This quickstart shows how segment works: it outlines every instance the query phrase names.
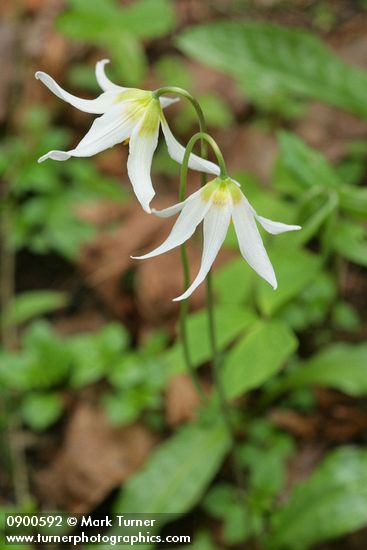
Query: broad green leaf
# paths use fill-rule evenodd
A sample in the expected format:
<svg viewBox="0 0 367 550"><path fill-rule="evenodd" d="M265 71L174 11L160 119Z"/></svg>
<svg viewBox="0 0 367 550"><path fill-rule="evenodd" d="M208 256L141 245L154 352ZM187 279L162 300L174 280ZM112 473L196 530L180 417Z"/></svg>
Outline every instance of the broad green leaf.
<svg viewBox="0 0 367 550"><path fill-rule="evenodd" d="M327 189L333 189L339 186L341 182L338 175L328 162L324 155L308 146L305 142L295 135L282 130L279 134L279 140L281 151L281 160L284 165L299 181L305 189L316 187Z"/></svg>
<svg viewBox="0 0 367 550"><path fill-rule="evenodd" d="M114 507L116 513L128 511L132 513L185 513L195 505L204 493L208 485L217 472L228 449L230 444L226 429L222 422L214 425L192 425L186 426L160 446L140 472L131 477L126 484Z"/></svg>
<svg viewBox="0 0 367 550"><path fill-rule="evenodd" d="M345 211L361 217L366 221L367 215L367 187L359 187L345 184L340 187L339 192L339 196L341 208Z"/></svg>
<svg viewBox="0 0 367 550"><path fill-rule="evenodd" d="M291 253L285 248L279 246L272 249L270 256L276 275L278 282L278 287L275 292L268 283L259 280L257 296L257 301L261 311L267 315L272 315L295 297L315 278L321 267L321 259L317 257L313 254L304 250L292 249Z"/></svg>
<svg viewBox="0 0 367 550"><path fill-rule="evenodd" d="M362 116L367 117L367 108L365 98L365 91L367 87L367 73L363 70L345 63L330 51L318 37L304 30L287 28L266 23L248 23L223 21L191 27L178 37L177 42L179 49L196 60L222 71L234 77L254 101L260 99L260 103L276 104L280 97L284 102L289 95L320 100Z"/></svg>
<svg viewBox="0 0 367 550"><path fill-rule="evenodd" d="M284 383L288 387L315 385L326 386L334 388L354 396L366 395L367 391L367 344L351 344L337 343L328 347L304 363L295 371L291 373L285 378Z"/></svg>
<svg viewBox="0 0 367 550"><path fill-rule="evenodd" d="M214 283L215 290L217 291L218 299L220 304L231 304L234 306L242 303L247 305L252 302L253 286L255 273L249 267L241 256L240 256L222 266L215 272Z"/></svg>
<svg viewBox="0 0 367 550"><path fill-rule="evenodd" d="M215 309L216 328L217 332L219 349L223 349L240 334L250 326L257 319L252 311L230 305L217 305ZM211 358L211 350L208 332L208 321L206 309L189 316L188 325L188 337L192 362L193 366L198 366ZM184 371L185 365L181 343L176 343L162 358L167 365L172 374Z"/></svg>
<svg viewBox="0 0 367 550"><path fill-rule="evenodd" d="M21 414L25 422L32 428L37 431L41 431L47 428L57 420L61 414L63 409L63 404L61 399L57 394L49 393L29 393L23 400L21 406Z"/></svg>
<svg viewBox="0 0 367 550"><path fill-rule="evenodd" d="M135 0L132 4L124 8L121 12L119 23L122 27L141 39L156 38L163 36L173 30L175 23L174 11L169 0Z"/></svg>
<svg viewBox="0 0 367 550"><path fill-rule="evenodd" d="M340 220L336 226L332 238L332 243L333 247L340 255L354 263L367 267L367 231L363 226L353 222Z"/></svg>
<svg viewBox="0 0 367 550"><path fill-rule="evenodd" d="M237 343L228 354L226 358L222 376L226 394L229 399L237 397L246 392L259 387L273 376L282 368L289 357L295 350L297 346L297 341L294 335L286 325L280 321L258 322L248 334Z"/></svg>
<svg viewBox="0 0 367 550"><path fill-rule="evenodd" d="M64 293L53 291L30 291L17 295L11 303L8 309L5 313L5 321L7 325L15 325L23 323L35 317L43 315L66 306L67 298Z"/></svg>
<svg viewBox="0 0 367 550"><path fill-rule="evenodd" d="M310 216L308 216L304 222L300 222L302 225L302 230L293 234L293 238L291 240L292 245L299 246L308 242L315 236L321 227L326 223L329 218L336 210L338 206L338 199L336 193L331 193L323 196L324 202L318 205ZM321 200L321 197L317 198Z"/></svg>
<svg viewBox="0 0 367 550"><path fill-rule="evenodd" d="M164 55L159 58L155 64L154 68L158 76L161 86L171 86L175 83L174 85L186 89L193 89L193 82L190 71L187 66L183 61L182 56L176 55Z"/></svg>
<svg viewBox="0 0 367 550"><path fill-rule="evenodd" d="M119 32L129 31L135 37L142 39L159 37L169 32L174 26L175 21L172 9L168 0L136 0L131 5L123 7L115 0L105 0L101 2L90 2L90 0L70 0L70 9L58 18L58 28L66 35L77 40L98 41L103 44L106 38L117 38Z"/></svg>
<svg viewBox="0 0 367 550"><path fill-rule="evenodd" d="M367 525L367 451L351 447L343 447L333 452L327 457L310 477L295 487L287 504L273 517L273 528L268 536L266 546L267 550L305 550L313 547L317 543L342 536Z"/></svg>
<svg viewBox="0 0 367 550"><path fill-rule="evenodd" d="M297 223L297 209L294 203L287 202L272 190L265 188L252 174L241 172L236 174L235 173L235 178L241 185L242 191L255 209L259 215L288 224L293 224Z"/></svg>

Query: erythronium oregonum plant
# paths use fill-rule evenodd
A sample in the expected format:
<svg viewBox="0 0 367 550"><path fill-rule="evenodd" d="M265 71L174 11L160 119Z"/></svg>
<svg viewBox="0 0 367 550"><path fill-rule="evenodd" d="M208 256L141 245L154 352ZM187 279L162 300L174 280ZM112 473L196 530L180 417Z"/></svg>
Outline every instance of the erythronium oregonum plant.
<svg viewBox="0 0 367 550"><path fill-rule="evenodd" d="M256 222L260 223L267 232L275 234L301 229L298 225L288 225L260 217L247 200L236 181L228 177L223 157L217 144L206 132L205 120L199 103L185 90L175 87L164 87L153 92L117 86L107 78L104 68L108 60L102 60L96 64L96 79L104 92L94 100L81 99L65 91L47 73L37 72L36 76L56 95L80 110L101 115L93 123L88 133L75 148L68 151L51 151L40 158L39 163L48 158L61 161L74 157L86 157L91 156L120 142L129 141L129 155L127 169L134 191L144 210L151 212L150 203L154 195L150 172L153 154L157 146L160 126L163 132L170 156L181 164L180 202L161 211L152 210L157 216L166 217L180 213L170 234L161 246L138 259L150 258L180 246L185 285L184 293L176 299L181 301L180 327L185 363L199 394L205 403L206 399L191 360L186 326L188 310L188 298L206 277L207 285L208 330L212 353L215 383L224 421L234 446L236 442L220 375L220 356L218 352L213 311L213 298L210 269L225 238L231 219L234 224L241 253L250 266L276 289L277 283L274 271L262 241ZM200 132L192 137L185 148L174 138L163 113L164 108L177 100L161 96L168 93L178 95L189 100L195 109L198 117ZM192 235L202 220L204 231L203 255L200 270L191 285L185 243ZM202 172L202 188L186 199L186 184L188 167ZM219 165L191 153L197 140L201 140L201 155L205 158L207 145L211 145ZM217 176L207 184L205 173ZM236 476L241 487L241 475ZM236 473L240 470L237 463Z"/></svg>
<svg viewBox="0 0 367 550"><path fill-rule="evenodd" d="M34 75L57 96L82 111L102 115L94 121L89 131L75 148L68 151L51 151L39 158L39 163L49 158L59 161L64 161L72 157L88 157L96 154L121 142L129 142L129 155L127 165L128 174L135 193L144 210L150 213L150 203L155 194L150 175L153 154L157 146L160 126L162 129L170 156L178 162L182 162L185 150L183 146L175 139L168 125L163 109L178 100L165 97L160 97L159 93L132 88L127 88L119 86L110 81L106 75L104 69L109 60L105 59L96 63L96 79L103 92L100 96L92 100L79 98L62 89L49 74L39 71ZM192 154L189 161L189 167L195 170L201 170L215 175L219 174L219 168L213 163ZM190 96L182 90L183 95ZM180 89L175 89L176 92L180 93Z"/></svg>
<svg viewBox="0 0 367 550"><path fill-rule="evenodd" d="M161 254L181 245L191 237L199 223L204 220L203 226L204 232L203 252L200 270L192 284L181 296L177 297L175 301L183 300L189 297L192 293L205 279L225 239L231 219L233 221L239 244L241 254L251 267L276 290L277 286L276 277L256 224L256 219L266 231L272 234L278 234L289 231L300 230L300 225L289 225L267 219L257 214L240 189L238 183L228 177L224 178L216 177L202 188L190 196L184 201L163 210L159 211L153 209L153 213L160 217L168 217L181 212L171 232L165 241L157 249L136 259L147 259Z"/></svg>

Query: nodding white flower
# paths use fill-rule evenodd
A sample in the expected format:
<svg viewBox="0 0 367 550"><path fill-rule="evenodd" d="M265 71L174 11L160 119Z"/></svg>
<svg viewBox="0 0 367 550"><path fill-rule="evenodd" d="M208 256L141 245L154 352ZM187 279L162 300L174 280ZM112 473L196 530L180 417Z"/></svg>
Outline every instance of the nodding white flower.
<svg viewBox="0 0 367 550"><path fill-rule="evenodd" d="M120 142L129 142L129 156L127 166L128 172L134 191L145 211L150 212L149 204L155 194L152 183L150 173L153 154L157 146L160 125L161 125L170 156L178 162L182 162L185 149L173 136L163 113L163 108L178 100L165 97L156 97L154 92L122 87L111 82L106 75L104 69L109 60L105 59L96 63L96 79L103 92L96 99L90 100L79 98L62 89L49 75L43 72L36 72L35 76L57 96L80 110L90 113L103 115L94 121L89 131L76 147L68 151L51 151L39 158L38 163L49 158L63 162L71 157L88 157L98 153ZM189 164L190 168L218 175L220 169L213 163L191 154Z"/></svg>
<svg viewBox="0 0 367 550"><path fill-rule="evenodd" d="M200 270L189 288L180 296L173 300L178 301L188 298L197 287L203 282L213 263L226 236L229 225L232 218L237 236L241 253L244 258L253 269L276 290L277 284L275 273L266 251L256 223L257 220L268 233L275 234L302 229L297 225L288 225L270 220L258 215L248 201L240 189L239 184L230 178L222 179L217 177L182 202L160 211L151 210L159 217L168 217L177 213L181 212L168 237L159 247L147 254L134 258L139 259L151 258L168 251L182 244L192 236L199 223L204 219L203 228L204 237L203 244L203 252Z"/></svg>

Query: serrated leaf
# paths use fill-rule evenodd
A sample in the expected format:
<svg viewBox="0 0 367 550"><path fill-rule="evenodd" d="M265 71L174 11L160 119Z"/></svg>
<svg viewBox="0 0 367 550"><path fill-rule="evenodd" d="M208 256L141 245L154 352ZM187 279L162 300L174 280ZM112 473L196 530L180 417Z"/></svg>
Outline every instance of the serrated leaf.
<svg viewBox="0 0 367 550"><path fill-rule="evenodd" d="M290 95L316 99L350 111L363 117L367 117L367 109L365 99L365 91L367 87L367 73L363 70L345 63L330 51L318 37L304 30L287 28L267 23L247 23L223 21L191 27L178 37L177 46L186 54L197 60L233 76L256 102L257 93L262 101L277 102L279 96L285 98Z"/></svg>
<svg viewBox="0 0 367 550"><path fill-rule="evenodd" d="M367 524L367 452L353 447L345 447L337 450L330 454L307 480L299 484L293 491L287 504L273 519L273 528L268 537L266 546L267 550L303 550L313 547L316 543L345 535L362 527Z"/></svg>
<svg viewBox="0 0 367 550"><path fill-rule="evenodd" d="M357 396L366 395L367 391L367 344L351 344L338 343L330 346L315 355L309 360L305 362L295 371L289 374L284 381L286 386L295 387L313 385L317 385L331 387L350 395Z"/></svg>
<svg viewBox="0 0 367 550"><path fill-rule="evenodd" d="M257 323L248 334L237 343L228 354L226 358L222 377L226 395L231 399L237 397L246 392L259 387L278 372L282 368L289 357L295 350L297 346L297 341L294 335L286 325L279 321Z"/></svg>
<svg viewBox="0 0 367 550"><path fill-rule="evenodd" d="M116 513L128 510L132 513L185 513L197 503L220 466L230 444L226 429L222 422L214 425L192 425L184 427L166 442L159 447L142 470L129 479L115 505L114 509Z"/></svg>

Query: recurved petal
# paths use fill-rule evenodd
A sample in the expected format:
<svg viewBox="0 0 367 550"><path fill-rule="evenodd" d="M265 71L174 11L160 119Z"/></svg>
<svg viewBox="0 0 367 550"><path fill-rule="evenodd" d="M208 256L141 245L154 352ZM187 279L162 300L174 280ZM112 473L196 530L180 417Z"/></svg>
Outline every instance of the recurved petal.
<svg viewBox="0 0 367 550"><path fill-rule="evenodd" d="M162 108L165 108L179 101L181 99L179 98L170 98L161 96L159 99L160 103Z"/></svg>
<svg viewBox="0 0 367 550"><path fill-rule="evenodd" d="M74 149L67 151L50 151L39 159L38 162L42 162L48 158L61 161L66 160L71 157L88 157L98 153L118 143L123 141L129 137L134 127L138 123L139 109L134 104L134 102L125 102L124 104L116 105L103 115L95 120L87 134Z"/></svg>
<svg viewBox="0 0 367 550"><path fill-rule="evenodd" d="M255 216L258 221L267 232L274 235L284 233L284 232L300 230L302 226L296 225L290 225L279 222L274 221L255 214Z"/></svg>
<svg viewBox="0 0 367 550"><path fill-rule="evenodd" d="M35 73L35 77L38 79L58 97L80 110L86 112L94 114L101 114L105 113L107 109L113 105L116 100L116 92L120 90L110 90L103 93L98 97L92 100L80 98L71 94L59 86L53 78L44 72L39 71Z"/></svg>
<svg viewBox="0 0 367 550"><path fill-rule="evenodd" d="M161 218L167 218L172 216L178 213L183 209L185 202L186 201L182 201L182 202L176 204L161 210L157 210L153 208L152 207L151 213Z"/></svg>
<svg viewBox="0 0 367 550"><path fill-rule="evenodd" d="M184 206L169 235L165 241L161 245L151 252L139 257L133 257L136 259L145 259L153 257L166 252L182 244L191 237L199 223L202 221L206 213L210 207L210 202L202 200L201 196L196 193L184 201Z"/></svg>
<svg viewBox="0 0 367 550"><path fill-rule="evenodd" d="M112 90L121 92L127 89L126 87L122 87L115 84L109 79L105 73L105 65L111 62L109 59L102 59L96 63L96 67L95 71L96 79L99 85L102 90L107 91Z"/></svg>
<svg viewBox="0 0 367 550"><path fill-rule="evenodd" d="M243 198L238 204L234 205L232 215L234 225L238 240L241 253L250 266L275 289L277 288L277 283L273 267L268 256L259 233L252 210L246 199Z"/></svg>
<svg viewBox="0 0 367 550"><path fill-rule="evenodd" d="M149 213L151 212L149 205L155 194L151 179L151 170L152 158L158 142L159 128L159 112L155 112L157 107L153 106L152 109L147 110L140 123L135 126L130 136L129 149L129 156L127 166L128 174L134 190L135 194L145 211Z"/></svg>
<svg viewBox="0 0 367 550"><path fill-rule="evenodd" d="M161 120L162 128L169 154L173 159L181 164L184 156L185 149L176 139L173 135L163 114ZM189 159L189 166L191 169L206 172L212 174L219 175L220 171L219 167L212 162L204 159L192 153Z"/></svg>
<svg viewBox="0 0 367 550"><path fill-rule="evenodd" d="M203 282L209 271L221 247L226 236L230 220L231 212L231 208L228 204L224 206L213 206L206 215L204 219L204 240L202 260L200 269L195 279L189 288L180 296L174 299L174 301L179 301L188 298L199 285Z"/></svg>
<svg viewBox="0 0 367 550"><path fill-rule="evenodd" d="M161 218L167 218L171 216L176 214L182 210L187 201L188 200L192 201L193 200L201 193L201 189L200 189L194 193L186 200L166 208L161 210L157 210L153 208L152 209L152 213L157 216Z"/></svg>

